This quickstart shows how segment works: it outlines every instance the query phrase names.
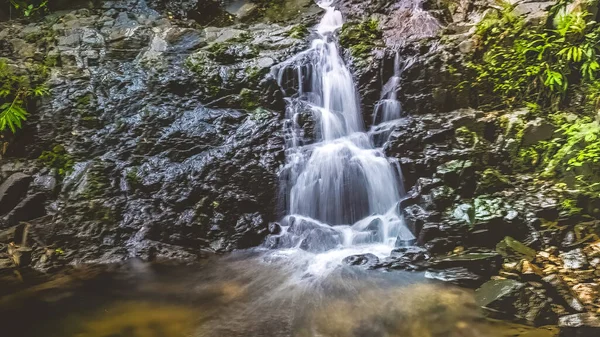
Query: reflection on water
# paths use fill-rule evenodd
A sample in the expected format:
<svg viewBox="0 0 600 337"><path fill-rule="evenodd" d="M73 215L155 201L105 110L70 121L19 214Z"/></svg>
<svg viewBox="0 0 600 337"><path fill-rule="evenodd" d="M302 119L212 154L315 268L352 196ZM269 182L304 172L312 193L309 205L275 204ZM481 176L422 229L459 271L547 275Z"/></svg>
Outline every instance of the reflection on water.
<svg viewBox="0 0 600 337"><path fill-rule="evenodd" d="M232 337L240 336L341 337L497 337L510 336L546 337L555 336L554 330L530 328L485 320L475 304L471 292L425 281L420 274L367 272L354 268L339 267L321 279L298 275L297 261L245 253L223 258L210 259L201 265L185 266L152 265L134 261L118 266L97 267L72 271L47 282L29 287L0 298L0 327L7 336L40 337Z"/></svg>

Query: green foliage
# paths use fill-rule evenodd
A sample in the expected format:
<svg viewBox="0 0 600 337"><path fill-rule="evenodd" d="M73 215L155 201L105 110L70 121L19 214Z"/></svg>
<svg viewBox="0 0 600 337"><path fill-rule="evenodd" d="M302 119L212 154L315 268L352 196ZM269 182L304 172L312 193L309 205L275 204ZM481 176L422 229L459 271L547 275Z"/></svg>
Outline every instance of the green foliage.
<svg viewBox="0 0 600 337"><path fill-rule="evenodd" d="M573 199L564 199L561 203L559 208L561 212L562 212L569 216L573 216L581 213L583 209L582 208L577 206L577 201Z"/></svg>
<svg viewBox="0 0 600 337"><path fill-rule="evenodd" d="M29 1L17 0L10 0L11 5L16 9L19 10L24 17L30 17L36 14L43 13L48 10L47 4L48 6L48 0L44 0L38 3L33 3Z"/></svg>
<svg viewBox="0 0 600 337"><path fill-rule="evenodd" d="M588 85L596 80L600 66L598 56L599 47L597 42L600 38L600 25L590 20L588 12L576 12L568 13L564 7L554 15L553 29L526 25L524 19L513 14L511 5L505 4L500 11L485 18L478 26L477 31L480 36L484 52L469 63L468 67L475 72L474 78L463 85L468 85L479 93L480 104L492 108L523 105L529 102L544 107L558 108L565 101L567 90L574 85ZM491 98L490 92L498 95Z"/></svg>
<svg viewBox="0 0 600 337"><path fill-rule="evenodd" d="M542 141L532 146L519 149L514 165L517 171L531 171L537 169L541 170L541 178L556 178L567 179L572 186L577 188L584 192L596 193L600 191L600 184L598 180L600 176L600 125L598 121L588 117L576 117L572 115L553 115L554 122L560 127L556 137L549 141Z"/></svg>
<svg viewBox="0 0 600 337"><path fill-rule="evenodd" d="M358 59L363 60L369 56L374 47L376 47L382 38L382 32L379 28L379 24L378 20L374 18L371 18L361 22L348 22L343 25L339 37L339 41L341 46L350 50L353 57Z"/></svg>
<svg viewBox="0 0 600 337"><path fill-rule="evenodd" d="M553 140L559 147L545 171L549 174L556 173L561 167L568 171L587 165L600 165L600 126L598 121L585 117L581 117L572 122L565 122L560 129L563 137Z"/></svg>
<svg viewBox="0 0 600 337"><path fill-rule="evenodd" d="M0 132L9 129L15 134L17 129L22 127L22 122L26 120L29 113L26 110L25 106L28 98L46 96L51 92L41 83L41 77L47 76L47 73L37 74L40 76L29 76L17 74L3 59L0 59Z"/></svg>
<svg viewBox="0 0 600 337"><path fill-rule="evenodd" d="M38 160L45 166L51 168L55 168L60 176L64 176L72 171L74 164L74 159L66 150L62 145L55 145L51 151L43 151Z"/></svg>

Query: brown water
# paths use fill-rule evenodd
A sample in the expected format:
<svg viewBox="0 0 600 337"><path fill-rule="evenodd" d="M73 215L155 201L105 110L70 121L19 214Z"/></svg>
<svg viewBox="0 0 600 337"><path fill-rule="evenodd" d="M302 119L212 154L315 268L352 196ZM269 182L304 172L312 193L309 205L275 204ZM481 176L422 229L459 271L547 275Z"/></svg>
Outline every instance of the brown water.
<svg viewBox="0 0 600 337"><path fill-rule="evenodd" d="M512 336L548 337L557 335L552 328L533 328L485 319L473 299L472 292L427 281L418 273L400 273L366 272L356 268L340 267L324 275L314 275L298 272L298 261L268 258L261 255L244 253L222 258L214 258L194 266L173 266L130 261L118 266L87 267L70 271L59 277L7 293L8 278L0 279L0 335L15 337L181 337L293 336L354 337L464 337ZM21 275L24 283L29 276Z"/></svg>

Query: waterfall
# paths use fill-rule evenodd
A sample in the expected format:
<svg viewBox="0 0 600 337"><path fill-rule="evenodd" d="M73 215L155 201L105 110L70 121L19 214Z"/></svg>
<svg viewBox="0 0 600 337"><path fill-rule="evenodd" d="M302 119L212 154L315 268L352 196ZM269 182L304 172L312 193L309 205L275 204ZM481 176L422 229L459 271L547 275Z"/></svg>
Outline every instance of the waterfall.
<svg viewBox="0 0 600 337"><path fill-rule="evenodd" d="M351 73L341 56L336 34L343 24L342 13L334 8L331 1L322 1L318 4L326 12L315 30L316 37L308 50L302 52L275 69L282 89L288 96L287 163L282 176L285 184L288 216L283 219L281 233L269 236L265 245L271 248L296 248L315 253L375 245L388 247L388 253L398 239L402 241L414 238L403 222L398 205L401 195L398 169L385 156L381 149L375 148L364 126L357 90ZM308 112L314 121L314 139L305 139L303 125L300 121ZM384 118L399 118L400 112L384 112ZM395 96L390 96L390 100L397 101Z"/></svg>

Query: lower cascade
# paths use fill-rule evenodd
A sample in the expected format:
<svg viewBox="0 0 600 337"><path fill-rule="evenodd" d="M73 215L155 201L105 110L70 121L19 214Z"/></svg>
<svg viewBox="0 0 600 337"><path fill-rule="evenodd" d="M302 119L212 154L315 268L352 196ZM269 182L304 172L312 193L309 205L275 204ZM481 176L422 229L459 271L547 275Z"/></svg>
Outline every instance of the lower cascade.
<svg viewBox="0 0 600 337"><path fill-rule="evenodd" d="M414 236L405 226L399 210L399 201L402 194L401 174L398 166L388 160L381 149L375 147L371 135L365 131L358 96L352 76L340 54L335 34L343 25L342 13L334 8L331 1L320 1L319 6L326 12L315 30L316 37L312 42L311 48L297 55L275 69L282 89L288 96L287 163L282 173L288 214L283 220L280 233L269 237L265 245L270 248L297 248L314 253L361 250L386 254L395 246L413 240ZM300 121L307 118L315 120L312 140ZM400 111L385 116L399 118Z"/></svg>

